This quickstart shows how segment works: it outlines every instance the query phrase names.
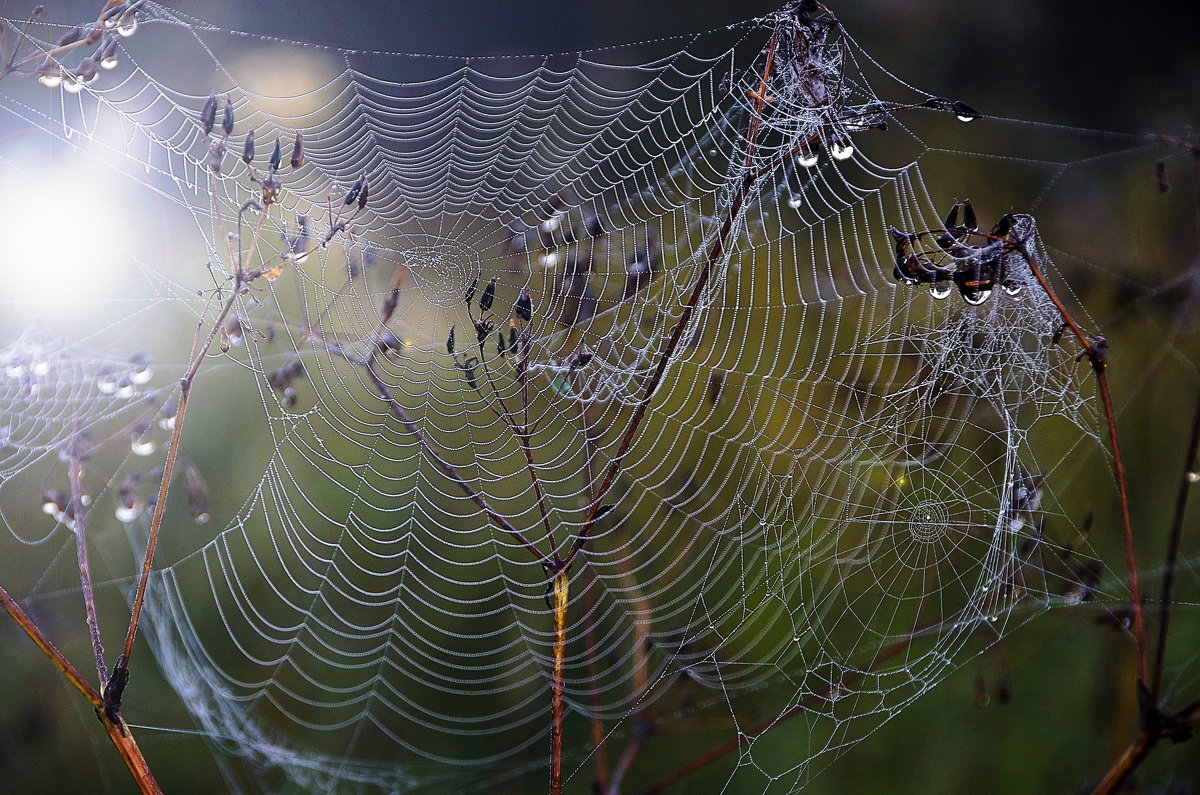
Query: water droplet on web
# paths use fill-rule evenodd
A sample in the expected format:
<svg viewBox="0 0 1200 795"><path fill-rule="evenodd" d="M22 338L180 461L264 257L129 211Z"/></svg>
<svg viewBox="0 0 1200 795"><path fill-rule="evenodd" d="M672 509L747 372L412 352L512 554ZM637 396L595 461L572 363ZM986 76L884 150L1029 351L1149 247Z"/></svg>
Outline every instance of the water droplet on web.
<svg viewBox="0 0 1200 795"><path fill-rule="evenodd" d="M803 636L800 634L794 634L792 637L792 641L795 642L799 642L801 641Z"/></svg>
<svg viewBox="0 0 1200 795"><path fill-rule="evenodd" d="M843 161L853 156L854 152L854 148L849 143L835 142L830 145L830 153L835 160Z"/></svg>
<svg viewBox="0 0 1200 795"><path fill-rule="evenodd" d="M1186 475L1186 483L1192 484L1200 482L1200 473L1193 471L1189 471Z"/></svg>
<svg viewBox="0 0 1200 795"><path fill-rule="evenodd" d="M981 305L983 303L990 297L992 292L990 289L969 293L964 293L963 297L965 302L970 305L975 306Z"/></svg>
<svg viewBox="0 0 1200 795"><path fill-rule="evenodd" d="M805 149L801 149L797 156L797 161L799 165L805 168L811 168L818 164L819 157L815 151Z"/></svg>
<svg viewBox="0 0 1200 795"><path fill-rule="evenodd" d="M1002 288L1007 295L1015 297L1021 293L1024 287L1023 283L1011 281L1006 281L1002 284Z"/></svg>
<svg viewBox="0 0 1200 795"><path fill-rule="evenodd" d="M935 282L930 284L930 295L934 298L940 300L946 299L951 293L953 289L953 283L949 281Z"/></svg>
<svg viewBox="0 0 1200 795"><path fill-rule="evenodd" d="M127 21L117 27L117 33L123 37L128 37L133 35L136 31L138 27L138 22L136 16L130 16Z"/></svg>
<svg viewBox="0 0 1200 795"><path fill-rule="evenodd" d="M794 209L799 208L802 204L802 199L800 195L796 194L792 194L788 199L787 203L789 207Z"/></svg>
<svg viewBox="0 0 1200 795"><path fill-rule="evenodd" d="M115 511L115 515L117 520L123 523L127 523L131 522L139 516L142 510L141 503L136 503L132 506L118 505Z"/></svg>
<svg viewBox="0 0 1200 795"><path fill-rule="evenodd" d="M899 280L903 285L911 287L916 285L920 283L917 279L907 276L901 276Z"/></svg>

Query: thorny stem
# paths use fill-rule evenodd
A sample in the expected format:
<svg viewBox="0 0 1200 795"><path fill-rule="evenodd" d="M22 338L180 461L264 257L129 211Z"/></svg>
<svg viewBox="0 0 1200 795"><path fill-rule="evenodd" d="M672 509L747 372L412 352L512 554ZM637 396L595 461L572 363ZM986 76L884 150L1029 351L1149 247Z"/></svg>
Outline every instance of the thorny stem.
<svg viewBox="0 0 1200 795"><path fill-rule="evenodd" d="M776 27L769 42L759 88L748 96L755 102L746 133L747 149L741 184L730 205L689 298L666 346L660 355L657 365L631 418L617 451L593 500L587 516L563 563L567 567L586 543L598 517L602 500L614 483L642 420L682 337L685 329L714 268L725 252L725 245L746 200L759 175L753 168L758 133L765 105L773 99L768 94L769 81L780 33Z"/></svg>
<svg viewBox="0 0 1200 795"><path fill-rule="evenodd" d="M566 622L569 600L569 571L564 567L556 571L553 582L553 600L554 626L552 688L551 767L550 790L551 795L562 795L562 746L563 742L564 694L563 676L566 640Z"/></svg>
<svg viewBox="0 0 1200 795"><path fill-rule="evenodd" d="M70 443L71 447L69 474L71 486L71 508L73 524L73 531L76 537L77 559L87 624L92 645L99 682L102 687L106 685L108 677L95 605L94 592L90 571L87 543L87 508L84 503L83 472L80 450L78 448L80 441L80 430L77 420L74 437Z"/></svg>
<svg viewBox="0 0 1200 795"><path fill-rule="evenodd" d="M1123 458L1121 454L1114 410L1106 375L1107 361L1105 344L1090 339L1076 322L1053 290L1033 257L1023 242L1012 241L1012 246L1024 260L1042 289L1052 302L1067 326L1079 341L1092 367L1105 415L1121 512L1125 557L1129 574L1139 683L1146 683L1148 664L1144 615Z"/></svg>
<svg viewBox="0 0 1200 795"><path fill-rule="evenodd" d="M136 743L129 728L120 715L110 715L106 709L104 697L84 679L74 667L44 634L36 624L4 589L0 586L0 603L13 619L64 676L91 704L110 739L133 776L141 792L145 795L155 795L161 792L145 759Z"/></svg>

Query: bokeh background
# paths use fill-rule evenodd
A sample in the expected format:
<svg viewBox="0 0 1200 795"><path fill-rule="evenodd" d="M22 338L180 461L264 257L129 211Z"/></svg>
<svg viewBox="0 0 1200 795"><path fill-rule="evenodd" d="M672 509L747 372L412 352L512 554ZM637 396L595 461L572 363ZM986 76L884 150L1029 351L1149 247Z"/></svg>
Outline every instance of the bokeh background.
<svg viewBox="0 0 1200 795"><path fill-rule="evenodd" d="M1180 134L1200 121L1200 14L1192 4L1147 2L1107 12L1085 2L878 2L833 7L849 33L890 71L930 93L965 99L988 114L1118 132ZM1107 610L1050 612L964 665L937 688L848 752L812 785L817 792L1074 792L1100 773L1130 738L1135 717L1129 636L1106 625ZM1196 175L1189 157L1168 157L1169 193L1159 193L1153 165L1171 151L1148 146L1145 155L1089 172L1094 182L1071 185L1080 209L1072 228L1059 228L1051 241L1064 281L1113 344L1111 373L1125 442L1142 563L1151 593L1156 593L1163 542L1183 458L1182 443L1198 393L1200 262L1197 257ZM337 47L478 55L567 51L713 28L774 10L773 2L658 4L627 2L286 3L190 2L185 11L220 26ZM131 792L132 784L88 710L10 622L0 622L0 791ZM1168 680L1175 707L1200 695L1200 655L1197 514L1189 518L1178 617L1171 639ZM207 742L185 733L141 731L138 739L167 792L206 792L222 789L225 779ZM128 710L130 720L156 726L189 727L186 711L152 668L148 654L140 660ZM1186 744L1158 748L1132 783L1133 791L1176 793L1200 779L1200 749ZM16 549L0 561L0 576L47 593L53 577L69 590L71 567L58 556L33 565ZM81 617L60 608L46 613L47 629L86 669ZM1028 127L973 125L967 149L988 150L987 136L1020 136ZM95 13L91 3L47 3L46 17L80 22ZM0 141L33 140L37 133L0 117ZM1119 561L1116 533L1091 539L1106 560ZM719 786L730 759L686 791L708 791ZM0 241L5 271L30 265ZM148 234L169 241L173 236L147 219ZM649 757L631 779L657 768ZM1095 485L1098 503L1107 503L1103 483ZM87 328L86 317L59 321ZM1006 186L992 183L988 190L1004 196Z"/></svg>

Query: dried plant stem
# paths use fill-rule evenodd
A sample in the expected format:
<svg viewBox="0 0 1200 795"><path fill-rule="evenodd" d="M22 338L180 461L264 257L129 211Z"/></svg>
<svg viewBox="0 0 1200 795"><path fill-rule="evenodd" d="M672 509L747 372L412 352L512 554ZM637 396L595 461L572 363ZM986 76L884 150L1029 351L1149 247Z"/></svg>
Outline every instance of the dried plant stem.
<svg viewBox="0 0 1200 795"><path fill-rule="evenodd" d="M84 503L83 474L82 462L77 448L80 430L77 422L69 466L69 476L72 490L71 503L73 529L76 539L77 559L87 624L92 645L99 683L103 686L107 683L108 678L95 605L93 584L91 578L87 542L87 507Z"/></svg>
<svg viewBox="0 0 1200 795"><path fill-rule="evenodd" d="M137 632L146 589L160 532L178 452L193 381L209 349L221 330L227 317L253 275L248 275L239 270L235 277L235 285L211 326L203 343L199 343L199 325L194 339L191 362L180 382L180 392L172 433L167 450L154 513L151 524L123 652L117 668L127 670Z"/></svg>
<svg viewBox="0 0 1200 795"><path fill-rule="evenodd" d="M1112 399L1106 376L1107 361L1105 345L1099 345L1085 334L1058 297L1024 243L1014 241L1013 248L1022 256L1041 288L1053 303L1063 321L1078 340L1092 367L1104 411L1114 469L1114 473L1121 513L1124 548L1130 583L1134 635L1139 683L1147 682L1148 660L1144 615L1123 458L1121 454Z"/></svg>
<svg viewBox="0 0 1200 795"><path fill-rule="evenodd" d="M645 722L640 720L635 724L633 736L625 748L614 769L609 787L605 791L606 795L619 795L622 782L641 748L644 740L649 732L649 727Z"/></svg>
<svg viewBox="0 0 1200 795"><path fill-rule="evenodd" d="M757 147L757 138L765 106L771 99L768 93L769 81L780 34L778 28L773 33L766 51L765 62L758 89L750 94L754 106L745 136L747 148L741 183L729 206L689 298L680 316L634 411L616 453L594 498L586 518L563 563L568 566L585 544L598 518L602 500L614 483L637 432L669 363L673 356L714 268L725 254L726 244L752 188L760 176L760 172L754 169L754 157Z"/></svg>
<svg viewBox="0 0 1200 795"><path fill-rule="evenodd" d="M562 795L562 755L564 710L563 675L566 640L566 623L569 600L569 571L564 567L556 571L553 582L553 605L554 635L553 648L552 689L551 766L550 789L551 795Z"/></svg>
<svg viewBox="0 0 1200 795"><path fill-rule="evenodd" d="M161 792L129 728L118 714L114 720L105 708L105 698L84 679L74 667L42 632L36 624L10 596L4 589L0 586L0 602L6 611L71 684L90 702L110 739L133 776L141 792L150 795Z"/></svg>
<svg viewBox="0 0 1200 795"><path fill-rule="evenodd" d="M457 484L467 497L486 513L493 523L524 546L544 568L553 569L552 561L518 529L501 514L494 509L482 494L475 490L432 444L398 401L376 371L374 356L361 363L380 397L387 403L391 412L404 426L407 432L416 439L426 454L450 480ZM347 361L356 361L347 356Z"/></svg>

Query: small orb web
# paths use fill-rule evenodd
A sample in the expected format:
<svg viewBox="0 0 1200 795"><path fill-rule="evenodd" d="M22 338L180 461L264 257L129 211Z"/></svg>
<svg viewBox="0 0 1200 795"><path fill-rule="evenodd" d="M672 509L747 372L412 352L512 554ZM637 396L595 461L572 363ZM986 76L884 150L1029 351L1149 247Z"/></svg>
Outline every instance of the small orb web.
<svg viewBox="0 0 1200 795"><path fill-rule="evenodd" d="M309 791L468 790L486 780L519 787L544 778L555 650L547 561L572 559L563 680L569 732L564 769L583 782L592 766L591 726L615 749L649 725L744 739L728 791L793 791L1013 627L1046 610L1124 589L1087 536L1078 484L1107 467L1091 372L1038 279L1043 275L1074 302L1047 244L1066 175L1132 157L1141 140L1014 121L1007 151L984 149L961 130L978 112L900 81L828 17L793 4L776 15L694 35L576 54L528 57L431 57L347 50L232 31L147 2L113 69L75 89L70 73L18 84L0 105L24 124L116 172L141 204L128 223L155 229L116 244L129 268L121 294L95 294L52 324L22 319L0 346L0 492L6 530L38 573L19 594L54 602L55 550L73 548L69 472L82 466L103 554L103 590L121 605L135 586L185 380L193 389L141 629L165 675L216 752L263 787ZM1014 197L987 191L989 169L1019 169L1037 189ZM0 173L29 185L37 176L0 153ZM27 34L49 48L64 31L42 20ZM56 306L36 296L3 298L0 307ZM783 751L760 738L771 726L788 726ZM34 505L36 524L6 506Z"/></svg>

